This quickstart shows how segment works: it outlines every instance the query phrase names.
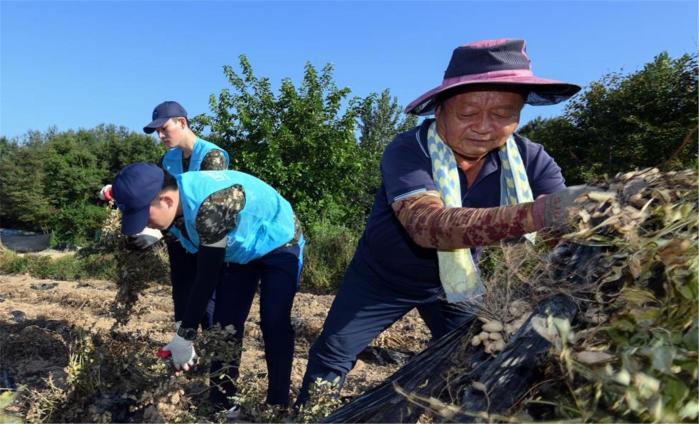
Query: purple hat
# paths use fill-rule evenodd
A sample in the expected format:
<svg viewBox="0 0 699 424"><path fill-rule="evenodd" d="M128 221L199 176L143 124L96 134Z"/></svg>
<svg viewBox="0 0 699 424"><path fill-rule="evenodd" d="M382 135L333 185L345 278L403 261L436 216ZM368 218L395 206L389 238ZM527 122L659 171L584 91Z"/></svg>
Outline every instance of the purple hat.
<svg viewBox="0 0 699 424"><path fill-rule="evenodd" d="M158 128L162 127L170 118L177 117L187 117L187 112L180 104L174 101L165 101L155 107L152 114L152 121L142 129L147 134L153 133Z"/></svg>
<svg viewBox="0 0 699 424"><path fill-rule="evenodd" d="M525 41L516 39L494 39L470 43L455 49L443 78L442 84L428 91L409 104L406 108L406 112L418 115L428 115L434 112L436 96L450 89L467 85L482 84L512 86L521 87L528 91L525 103L533 105L549 105L558 103L571 97L582 88L577 85L538 77L534 75L531 69L531 61L526 52Z"/></svg>
<svg viewBox="0 0 699 424"><path fill-rule="evenodd" d="M164 179L164 171L154 164L140 163L133 163L123 168L116 177L112 185L112 192L118 208L122 211L122 232L127 235L131 235L141 232L147 225L149 218L150 204L158 195L161 190Z"/></svg>

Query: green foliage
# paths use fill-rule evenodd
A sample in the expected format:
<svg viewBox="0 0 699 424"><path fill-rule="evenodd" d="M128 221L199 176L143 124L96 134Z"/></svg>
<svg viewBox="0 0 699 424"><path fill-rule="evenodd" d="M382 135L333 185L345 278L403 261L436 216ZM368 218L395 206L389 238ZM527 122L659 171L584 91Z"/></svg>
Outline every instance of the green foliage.
<svg viewBox="0 0 699 424"><path fill-rule="evenodd" d="M7 424L21 424L24 422L21 417L11 414L7 413L6 408L12 404L17 394L13 391L0 391L0 422Z"/></svg>
<svg viewBox="0 0 699 424"><path fill-rule="evenodd" d="M0 157L0 197L1 201L0 218L4 226L12 226L22 228L40 229L45 232L49 230L53 212L49 200L45 194L44 182L47 178L43 167L45 152L45 147L41 135L37 133L30 133L27 137L27 141L22 145L12 142L3 147L3 153Z"/></svg>
<svg viewBox="0 0 699 424"><path fill-rule="evenodd" d="M193 120L193 127L199 131L209 126L212 134L207 137L228 150L231 155L233 168L252 174L269 183L291 202L305 225L323 220L352 228L359 228L363 225L378 185L378 162L384 146L396 132L404 128L415 120L399 121L400 109L387 90L379 97L375 93L363 100L355 97L349 98L350 88L338 88L332 77L333 67L328 63L320 72L310 63L306 64L302 82L297 88L289 78L282 80L278 95L274 93L268 78L255 76L247 57L243 55L240 59L240 74L230 66L224 66L224 72L232 87L210 97L211 115L200 115ZM356 138L357 120L361 121L361 137L358 144Z"/></svg>
<svg viewBox="0 0 699 424"><path fill-rule="evenodd" d="M318 379L309 386L309 398L308 402L300 407L295 420L300 423L315 423L330 415L334 411L343 405L343 401L339 396L339 376L333 382Z"/></svg>
<svg viewBox="0 0 699 424"><path fill-rule="evenodd" d="M28 274L37 278L60 280L74 280L90 278L101 279L114 279L116 275L116 263L111 255L97 254L83 257L75 254L67 254L54 258L47 255L25 254L17 254L5 249L0 249L0 273L17 274Z"/></svg>
<svg viewBox="0 0 699 424"><path fill-rule="evenodd" d="M110 125L100 125L96 129L60 132L50 128L46 133L32 131L19 140L0 139L0 198L2 202L0 217L4 226L54 233L53 243L66 242L74 244L83 244L90 241L106 216L106 211L97 196L99 188L110 181L123 166L134 161L156 162L164 151L163 147L155 144L152 138Z"/></svg>
<svg viewBox="0 0 699 424"><path fill-rule="evenodd" d="M333 293L339 286L344 276L345 271L351 260L359 237L358 233L343 226L331 224L325 221L321 221L311 224L306 231L306 238L307 242L305 251L304 266L301 279L301 287L303 291L319 293Z"/></svg>
<svg viewBox="0 0 699 424"><path fill-rule="evenodd" d="M326 65L320 74L309 62L306 66L302 83L297 89L289 78L282 81L279 96L273 93L268 79L256 77L246 57L240 56L241 75L227 65L223 70L234 90L223 89L216 99L212 94L210 102L214 116L198 116L197 123L211 127L213 134L209 137L231 153L233 168L255 175L274 187L291 202L305 224L324 217L339 223L358 219L353 206L360 192L359 182L363 171L354 137L354 121L357 114L354 99L341 113L349 88L338 88L332 80L332 66Z"/></svg>
<svg viewBox="0 0 699 424"><path fill-rule="evenodd" d="M380 96L375 93L371 94L361 102L359 109L359 127L360 131L359 148L365 163L364 184L365 195L360 200L364 202L361 206L367 213L372 206L375 194L381 186L380 162L384 149L396 135L417 125L417 117L413 115L404 115L395 97L391 97L390 93L388 89L382 92Z"/></svg>
<svg viewBox="0 0 699 424"><path fill-rule="evenodd" d="M658 166L662 169L679 169L691 167L697 163L698 152L696 140L696 131L698 120L697 55L684 55L674 60L666 53L662 53L639 71L626 75L611 73L593 83L567 106L564 116L551 119L537 119L522 127L521 132L535 141L544 145L561 167L568 183L579 183L603 176L638 168Z"/></svg>

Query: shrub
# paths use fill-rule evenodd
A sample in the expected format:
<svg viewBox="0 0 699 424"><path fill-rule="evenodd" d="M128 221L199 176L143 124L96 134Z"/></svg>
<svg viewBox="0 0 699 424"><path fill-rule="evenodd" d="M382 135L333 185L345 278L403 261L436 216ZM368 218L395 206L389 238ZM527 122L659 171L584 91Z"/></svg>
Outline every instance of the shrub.
<svg viewBox="0 0 699 424"><path fill-rule="evenodd" d="M84 278L90 278L112 280L116 277L116 264L112 255L98 254L83 256L70 253L59 257L52 257L48 255L36 254L18 254L6 249L0 249L0 273L15 274L29 274L35 278L62 280L74 280Z"/></svg>
<svg viewBox="0 0 699 424"><path fill-rule="evenodd" d="M301 290L317 293L330 293L335 292L344 277L344 273L352 258L360 234L356 231L340 225L331 224L323 220L310 225L306 232L306 247L304 257L304 268L301 279Z"/></svg>

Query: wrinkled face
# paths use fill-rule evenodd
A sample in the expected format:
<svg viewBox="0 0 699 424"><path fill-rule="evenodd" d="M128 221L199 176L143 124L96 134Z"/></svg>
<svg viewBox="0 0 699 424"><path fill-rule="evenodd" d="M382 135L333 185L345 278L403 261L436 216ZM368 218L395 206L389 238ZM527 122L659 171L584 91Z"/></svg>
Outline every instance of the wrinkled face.
<svg viewBox="0 0 699 424"><path fill-rule="evenodd" d="M474 90L455 95L446 100L436 111L437 129L440 136L452 149L456 154L468 159L480 159L492 150L504 145L509 137L513 134L519 124L520 114L524 104L524 97L519 92L488 89L480 91Z"/></svg>
<svg viewBox="0 0 699 424"><path fill-rule="evenodd" d="M161 141L169 148L178 147L185 136L185 129L187 126L185 118L177 117L179 118L172 118L165 122L162 127L157 128L156 130Z"/></svg>
<svg viewBox="0 0 699 424"><path fill-rule="evenodd" d="M174 191L162 191L157 198L151 202L149 213L148 227L163 230L168 228L172 225L177 213L177 203L173 195Z"/></svg>

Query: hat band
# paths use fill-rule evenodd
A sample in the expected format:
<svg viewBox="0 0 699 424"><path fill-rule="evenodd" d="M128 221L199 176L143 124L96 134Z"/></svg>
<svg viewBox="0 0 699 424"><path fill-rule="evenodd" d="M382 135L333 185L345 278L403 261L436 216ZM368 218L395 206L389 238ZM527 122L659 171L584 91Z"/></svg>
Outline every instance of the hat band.
<svg viewBox="0 0 699 424"><path fill-rule="evenodd" d="M494 82L493 79L515 77L532 77L533 75L532 71L528 69L521 69L517 70L510 70L494 71L476 74L463 75L444 79L442 83L442 87L449 86L466 82L484 80L488 80L488 82Z"/></svg>

